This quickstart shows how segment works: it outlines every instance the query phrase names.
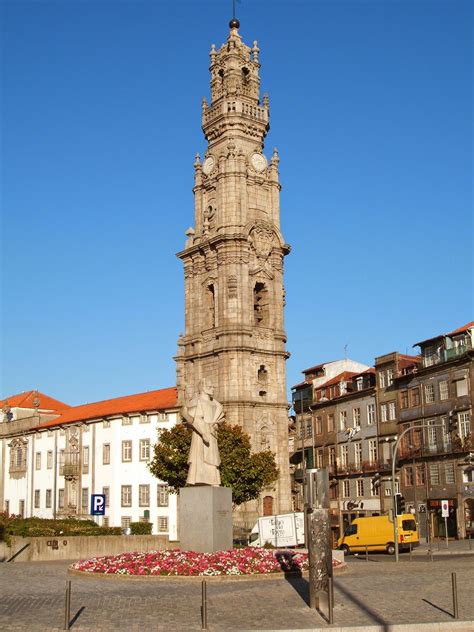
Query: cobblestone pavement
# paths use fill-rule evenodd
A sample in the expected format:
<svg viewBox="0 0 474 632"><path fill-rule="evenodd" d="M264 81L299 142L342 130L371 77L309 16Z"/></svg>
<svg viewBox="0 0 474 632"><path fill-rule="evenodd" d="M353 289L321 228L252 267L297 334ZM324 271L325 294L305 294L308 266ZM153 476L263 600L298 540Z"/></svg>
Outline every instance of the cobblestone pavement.
<svg viewBox="0 0 474 632"><path fill-rule="evenodd" d="M0 563L0 630L7 632L19 630L43 631L63 629L66 579L72 582L71 629L80 631L141 630L180 632L200 630L201 582L193 580L180 581L112 578L100 579L67 575L67 563L63 562ZM427 558L415 558L395 564L392 557L371 555L368 562L363 558L349 558L347 571L335 576L334 626L384 626L397 623L452 622L451 571L457 572L459 619L467 622L462 630L474 630L474 600L474 556L438 556L433 563ZM235 630L305 630L329 627L318 613L307 607L308 585L305 578L208 582L208 628L212 631Z"/></svg>

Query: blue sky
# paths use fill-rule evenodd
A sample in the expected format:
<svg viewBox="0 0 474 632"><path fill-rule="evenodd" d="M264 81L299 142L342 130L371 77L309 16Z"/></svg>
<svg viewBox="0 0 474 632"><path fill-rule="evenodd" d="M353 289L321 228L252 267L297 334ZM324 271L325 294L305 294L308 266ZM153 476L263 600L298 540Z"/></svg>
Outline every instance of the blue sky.
<svg viewBox="0 0 474 632"><path fill-rule="evenodd" d="M2 319L1 396L36 388L72 405L174 385L176 341L183 328L183 271L175 253L184 248L184 232L193 221L193 164L195 152L205 153L205 142L200 127L201 97L209 94L209 44L221 45L227 37L232 1L170 1L4 0L1 6L2 40ZM244 0L236 6L245 43L260 42L262 89L270 95L271 127L264 150L268 156L276 145L280 154L282 230L293 251L286 259L288 387L300 381L303 368L345 356L370 364L376 356L395 350L410 353L414 343L473 320L472 197L472 2L457 0L348 0Z"/></svg>

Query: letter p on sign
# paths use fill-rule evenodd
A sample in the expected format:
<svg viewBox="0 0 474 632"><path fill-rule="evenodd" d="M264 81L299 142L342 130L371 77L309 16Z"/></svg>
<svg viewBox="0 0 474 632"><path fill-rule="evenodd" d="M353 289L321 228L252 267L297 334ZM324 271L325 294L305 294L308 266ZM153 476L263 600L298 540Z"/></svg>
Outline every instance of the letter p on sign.
<svg viewBox="0 0 474 632"><path fill-rule="evenodd" d="M91 497L91 515L101 515L101 516L105 515L105 494L92 494Z"/></svg>

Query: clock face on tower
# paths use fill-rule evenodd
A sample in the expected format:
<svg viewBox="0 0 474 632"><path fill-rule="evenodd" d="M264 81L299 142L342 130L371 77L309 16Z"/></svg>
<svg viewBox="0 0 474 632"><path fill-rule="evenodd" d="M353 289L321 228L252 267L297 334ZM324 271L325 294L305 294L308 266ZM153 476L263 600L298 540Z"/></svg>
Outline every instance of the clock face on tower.
<svg viewBox="0 0 474 632"><path fill-rule="evenodd" d="M252 167L258 172L262 172L266 169L267 165L266 157L261 154L256 152L252 154L250 159Z"/></svg>
<svg viewBox="0 0 474 632"><path fill-rule="evenodd" d="M202 168L203 172L205 175L209 175L212 171L214 167L215 163L215 160L213 156L208 156L204 161Z"/></svg>

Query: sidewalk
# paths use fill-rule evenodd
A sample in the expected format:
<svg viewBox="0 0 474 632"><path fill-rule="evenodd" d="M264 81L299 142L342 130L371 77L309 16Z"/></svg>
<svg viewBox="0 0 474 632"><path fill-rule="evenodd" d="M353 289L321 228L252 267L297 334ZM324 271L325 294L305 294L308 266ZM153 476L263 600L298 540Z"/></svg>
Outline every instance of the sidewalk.
<svg viewBox="0 0 474 632"><path fill-rule="evenodd" d="M368 562L360 557L348 556L348 570L335 576L334 626L328 626L322 617L308 606L309 592L307 578L225 581L207 582L208 608L208 629L215 632L232 631L308 630L381 631L427 632L443 630L474 631L474 560L471 555L435 555L432 563L426 555L413 556L411 562L403 553L399 565L391 558L382 554L370 556ZM196 632L201 629L201 582L185 580L179 581L115 578L111 579L68 577L66 562L0 564L0 629L5 632L30 631L41 632L62 630L64 623L64 603L66 581L72 580L71 630L97 632L117 630L149 630L163 632ZM451 574L454 570L457 574L459 621L453 620L452 612Z"/></svg>

